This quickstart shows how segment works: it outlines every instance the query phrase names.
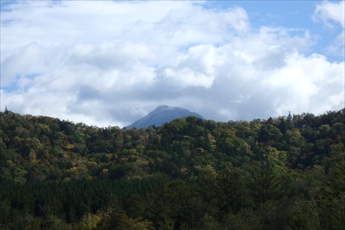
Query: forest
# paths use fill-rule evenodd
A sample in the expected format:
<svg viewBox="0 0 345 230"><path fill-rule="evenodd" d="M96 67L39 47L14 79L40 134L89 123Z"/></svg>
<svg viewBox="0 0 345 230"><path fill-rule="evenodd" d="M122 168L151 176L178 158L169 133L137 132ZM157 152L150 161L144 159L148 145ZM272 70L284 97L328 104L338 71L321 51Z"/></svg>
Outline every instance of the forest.
<svg viewBox="0 0 345 230"><path fill-rule="evenodd" d="M329 111L320 115L305 113L248 121L238 121L218 122L189 117L174 120L159 127L152 126L146 129L122 129L118 127L98 127L42 116L22 115L6 110L0 113L0 230L25 229L34 230L38 229L87 230L98 229L149 230L240 230L345 229L345 108L338 111Z"/></svg>

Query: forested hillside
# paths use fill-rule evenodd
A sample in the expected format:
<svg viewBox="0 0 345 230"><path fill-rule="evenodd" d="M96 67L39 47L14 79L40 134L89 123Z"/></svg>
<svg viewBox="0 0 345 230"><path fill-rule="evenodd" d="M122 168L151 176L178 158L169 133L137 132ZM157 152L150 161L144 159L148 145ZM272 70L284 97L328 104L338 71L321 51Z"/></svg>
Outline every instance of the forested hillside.
<svg viewBox="0 0 345 230"><path fill-rule="evenodd" d="M7 110L0 113L0 229L165 229L205 230L232 229L345 229L345 109L316 116L312 114L291 115L264 120L217 122L190 117L175 120L158 128L136 129L127 130L116 127L102 128L41 116L20 115Z"/></svg>

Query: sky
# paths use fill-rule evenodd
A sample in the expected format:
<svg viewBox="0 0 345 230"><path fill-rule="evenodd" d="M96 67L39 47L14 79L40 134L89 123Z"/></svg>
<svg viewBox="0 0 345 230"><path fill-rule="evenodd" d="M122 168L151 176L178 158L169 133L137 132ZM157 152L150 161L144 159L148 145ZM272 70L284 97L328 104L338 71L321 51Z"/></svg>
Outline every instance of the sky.
<svg viewBox="0 0 345 230"><path fill-rule="evenodd" d="M48 116L99 127L116 126L122 127L131 124L160 105L177 106L198 113L207 119L218 121L264 119L292 114L310 113L319 114L344 108L344 1L66 1L37 1L1 1L1 112L6 108L16 113Z"/></svg>

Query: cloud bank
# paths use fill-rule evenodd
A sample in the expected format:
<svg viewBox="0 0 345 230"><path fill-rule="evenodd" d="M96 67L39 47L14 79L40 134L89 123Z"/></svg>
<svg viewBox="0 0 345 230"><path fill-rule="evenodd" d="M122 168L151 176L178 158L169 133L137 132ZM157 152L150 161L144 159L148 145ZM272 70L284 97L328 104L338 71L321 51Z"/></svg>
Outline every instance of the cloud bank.
<svg viewBox="0 0 345 230"><path fill-rule="evenodd" d="M308 30L266 26L254 28L245 9L236 6L225 9L205 8L202 2L113 2L109 1L93 2L65 1L60 2L32 1L7 5L2 13L1 76L1 109L7 106L9 110L25 114L46 115L97 126L116 125L122 127L145 115L159 105L179 106L198 113L206 118L221 121L261 118L305 112L322 113L328 110L341 109L344 105L344 62L329 62L326 54L310 53L317 40ZM313 20L326 24L340 24L344 31L344 12L332 11L333 4L344 4L326 2L316 6ZM336 52L344 48L338 45L344 35L343 31L329 48Z"/></svg>

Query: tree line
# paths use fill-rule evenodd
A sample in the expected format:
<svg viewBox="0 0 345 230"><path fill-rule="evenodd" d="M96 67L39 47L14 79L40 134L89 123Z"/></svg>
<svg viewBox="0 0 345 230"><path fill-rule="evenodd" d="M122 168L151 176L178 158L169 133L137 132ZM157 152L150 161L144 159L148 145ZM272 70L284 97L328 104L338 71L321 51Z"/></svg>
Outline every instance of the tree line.
<svg viewBox="0 0 345 230"><path fill-rule="evenodd" d="M43 116L20 115L7 110L0 114L0 229L345 229L345 125L345 109L337 111L330 111L318 116L308 113L271 118L263 120L218 122L190 117L178 119L158 127L128 130L117 127L101 128Z"/></svg>

